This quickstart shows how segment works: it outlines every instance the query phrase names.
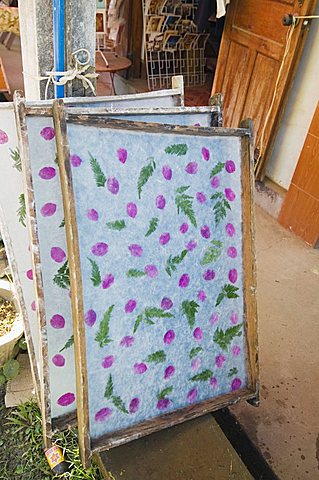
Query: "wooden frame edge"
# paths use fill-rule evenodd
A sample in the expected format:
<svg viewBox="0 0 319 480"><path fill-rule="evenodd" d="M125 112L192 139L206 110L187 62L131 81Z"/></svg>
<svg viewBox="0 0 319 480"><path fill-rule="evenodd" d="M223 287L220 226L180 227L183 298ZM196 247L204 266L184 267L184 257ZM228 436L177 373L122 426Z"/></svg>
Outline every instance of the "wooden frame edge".
<svg viewBox="0 0 319 480"><path fill-rule="evenodd" d="M42 378L40 378L41 394L41 407L42 423L44 444L47 449L52 445L52 431L50 401L48 362L48 353L46 319L44 304L43 287L40 256L36 214L33 190L33 183L30 164L28 134L27 132L25 108L25 101L17 94L14 99L14 103L21 158L25 196L26 194L27 221L31 242L31 253L33 270L35 277L34 283L37 307L37 314L39 322L41 345L41 359L40 370Z"/></svg>
<svg viewBox="0 0 319 480"><path fill-rule="evenodd" d="M54 126L56 134L56 141L58 162L59 168L65 218L70 276L72 308L72 312L74 332L74 339L76 376L78 433L81 460L85 468L89 467L91 454L91 444L89 432L88 401L88 388L85 333L83 303L83 298L80 257L73 186L72 181L69 149L67 135L67 127L65 117L64 105L62 100L55 100L52 106Z"/></svg>

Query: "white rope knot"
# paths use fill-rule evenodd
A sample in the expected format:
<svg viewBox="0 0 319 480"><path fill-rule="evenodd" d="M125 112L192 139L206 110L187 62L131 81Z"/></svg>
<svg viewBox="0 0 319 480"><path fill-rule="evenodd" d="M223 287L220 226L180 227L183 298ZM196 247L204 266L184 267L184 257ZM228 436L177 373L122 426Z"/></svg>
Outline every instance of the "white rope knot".
<svg viewBox="0 0 319 480"><path fill-rule="evenodd" d="M51 83L57 86L61 86L66 84L68 82L72 81L76 78L80 80L84 88L90 88L95 97L96 94L95 89L92 80L98 77L98 74L88 72L88 69L93 66L90 64L91 56L89 50L82 48L77 50L71 54L73 60L74 66L73 68L67 71L57 72L59 71L54 71L46 72L46 76L40 77L39 76L39 80L47 80L45 91L45 99L47 99L48 91L49 87ZM79 58L79 54L83 52L86 54L86 60L82 62Z"/></svg>

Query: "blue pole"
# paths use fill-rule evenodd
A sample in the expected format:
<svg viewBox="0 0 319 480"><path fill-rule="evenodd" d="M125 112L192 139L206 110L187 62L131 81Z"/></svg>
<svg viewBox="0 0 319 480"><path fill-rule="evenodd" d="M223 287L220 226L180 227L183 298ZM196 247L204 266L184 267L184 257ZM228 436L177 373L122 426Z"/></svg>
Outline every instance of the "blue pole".
<svg viewBox="0 0 319 480"><path fill-rule="evenodd" d="M54 71L65 71L65 40L64 36L65 32L65 0L53 0L53 25L54 47ZM55 98L64 98L64 86L55 86ZM61 77L56 77L57 80Z"/></svg>

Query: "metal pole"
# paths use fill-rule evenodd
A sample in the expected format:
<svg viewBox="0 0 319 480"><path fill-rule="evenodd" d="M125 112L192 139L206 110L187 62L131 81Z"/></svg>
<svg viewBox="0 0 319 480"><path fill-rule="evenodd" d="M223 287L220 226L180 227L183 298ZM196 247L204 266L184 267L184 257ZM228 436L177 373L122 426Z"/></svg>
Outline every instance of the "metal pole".
<svg viewBox="0 0 319 480"><path fill-rule="evenodd" d="M65 70L65 0L53 0L53 26L54 48L54 70L60 72ZM64 98L64 85L60 86L55 86L55 98ZM57 76L57 81L60 77Z"/></svg>

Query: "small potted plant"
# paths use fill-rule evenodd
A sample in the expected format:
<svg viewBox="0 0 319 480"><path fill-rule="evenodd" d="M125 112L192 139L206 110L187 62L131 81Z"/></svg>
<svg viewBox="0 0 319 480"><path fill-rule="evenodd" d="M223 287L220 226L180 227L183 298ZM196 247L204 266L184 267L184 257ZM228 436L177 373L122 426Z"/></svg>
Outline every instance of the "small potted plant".
<svg viewBox="0 0 319 480"><path fill-rule="evenodd" d="M19 349L17 342L19 341L23 334L23 326L18 302L13 291L12 284L8 281L4 280L0 280L0 369L3 371L8 371L7 379L12 376L11 370L12 368L16 369L16 364L9 361L15 356ZM5 365L9 362L6 369Z"/></svg>

